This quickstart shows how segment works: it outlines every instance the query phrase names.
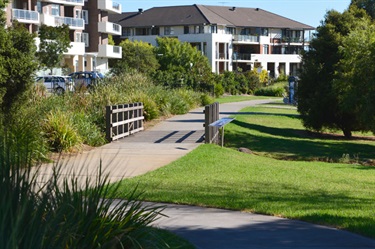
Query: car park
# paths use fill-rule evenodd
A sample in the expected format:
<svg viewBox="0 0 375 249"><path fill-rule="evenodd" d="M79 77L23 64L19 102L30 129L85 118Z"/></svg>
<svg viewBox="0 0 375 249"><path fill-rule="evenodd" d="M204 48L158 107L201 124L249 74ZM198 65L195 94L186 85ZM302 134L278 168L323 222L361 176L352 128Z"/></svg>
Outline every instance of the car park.
<svg viewBox="0 0 375 249"><path fill-rule="evenodd" d="M45 76L39 76L36 78L36 82L39 83L43 83L47 91L59 95L63 94L66 91L70 91L68 92L74 91L74 83L71 77L69 76L63 76L47 75Z"/></svg>

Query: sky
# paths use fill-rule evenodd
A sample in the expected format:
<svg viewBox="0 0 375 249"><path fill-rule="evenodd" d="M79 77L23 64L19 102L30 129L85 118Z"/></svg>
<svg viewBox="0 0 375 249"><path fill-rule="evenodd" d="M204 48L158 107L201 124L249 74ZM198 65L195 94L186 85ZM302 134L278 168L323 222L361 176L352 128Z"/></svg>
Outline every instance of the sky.
<svg viewBox="0 0 375 249"><path fill-rule="evenodd" d="M319 26L321 21L323 20L327 10L336 10L340 12L344 11L350 4L351 0L232 0L177 0L160 0L156 1L150 0L140 0L136 1L126 0L115 0L113 1L122 4L122 12L131 12L138 11L139 8L146 10L153 7L200 4L203 5L210 5L236 7L242 7L259 8L308 25L315 27Z"/></svg>

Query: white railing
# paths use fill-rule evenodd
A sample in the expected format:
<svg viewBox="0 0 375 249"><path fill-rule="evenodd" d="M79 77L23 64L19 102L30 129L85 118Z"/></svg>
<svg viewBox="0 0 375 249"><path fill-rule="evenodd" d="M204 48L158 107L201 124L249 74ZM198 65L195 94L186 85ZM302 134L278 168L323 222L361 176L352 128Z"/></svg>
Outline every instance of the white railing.
<svg viewBox="0 0 375 249"><path fill-rule="evenodd" d="M234 36L234 41L241 42L252 42L256 43L259 42L259 36L247 35L234 35L233 38Z"/></svg>
<svg viewBox="0 0 375 249"><path fill-rule="evenodd" d="M117 24L110 22L99 22L98 25L98 31L103 33L107 33L115 35L121 35L121 26Z"/></svg>
<svg viewBox="0 0 375 249"><path fill-rule="evenodd" d="M56 26L64 24L68 25L71 29L84 29L84 25L85 25L84 19L77 18L65 17L55 17L55 24Z"/></svg>
<svg viewBox="0 0 375 249"><path fill-rule="evenodd" d="M65 5L80 6L84 6L84 0L44 0L42 1L53 3L61 4Z"/></svg>
<svg viewBox="0 0 375 249"><path fill-rule="evenodd" d="M39 13L36 11L25 10L17 9L13 9L12 12L12 19L14 20L18 20L19 22L34 23L39 23Z"/></svg>

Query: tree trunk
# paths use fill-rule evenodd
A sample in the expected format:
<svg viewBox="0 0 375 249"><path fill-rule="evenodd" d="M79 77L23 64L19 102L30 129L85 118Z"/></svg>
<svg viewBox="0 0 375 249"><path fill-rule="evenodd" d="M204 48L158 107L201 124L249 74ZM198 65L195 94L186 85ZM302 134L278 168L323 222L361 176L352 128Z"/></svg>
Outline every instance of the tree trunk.
<svg viewBox="0 0 375 249"><path fill-rule="evenodd" d="M350 138L352 137L352 131L348 129L343 129L344 136L349 139Z"/></svg>

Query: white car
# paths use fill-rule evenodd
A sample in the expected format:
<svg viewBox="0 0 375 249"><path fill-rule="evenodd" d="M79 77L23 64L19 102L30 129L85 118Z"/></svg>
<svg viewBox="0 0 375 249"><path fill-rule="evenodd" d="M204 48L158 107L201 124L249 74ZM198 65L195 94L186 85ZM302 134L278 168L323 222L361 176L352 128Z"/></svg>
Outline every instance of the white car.
<svg viewBox="0 0 375 249"><path fill-rule="evenodd" d="M71 77L67 76L60 76L48 75L46 76L40 76L36 78L36 82L38 83L39 82L43 83L46 88L48 92L57 93L55 94L60 95L62 94L66 91L74 91L74 83Z"/></svg>

